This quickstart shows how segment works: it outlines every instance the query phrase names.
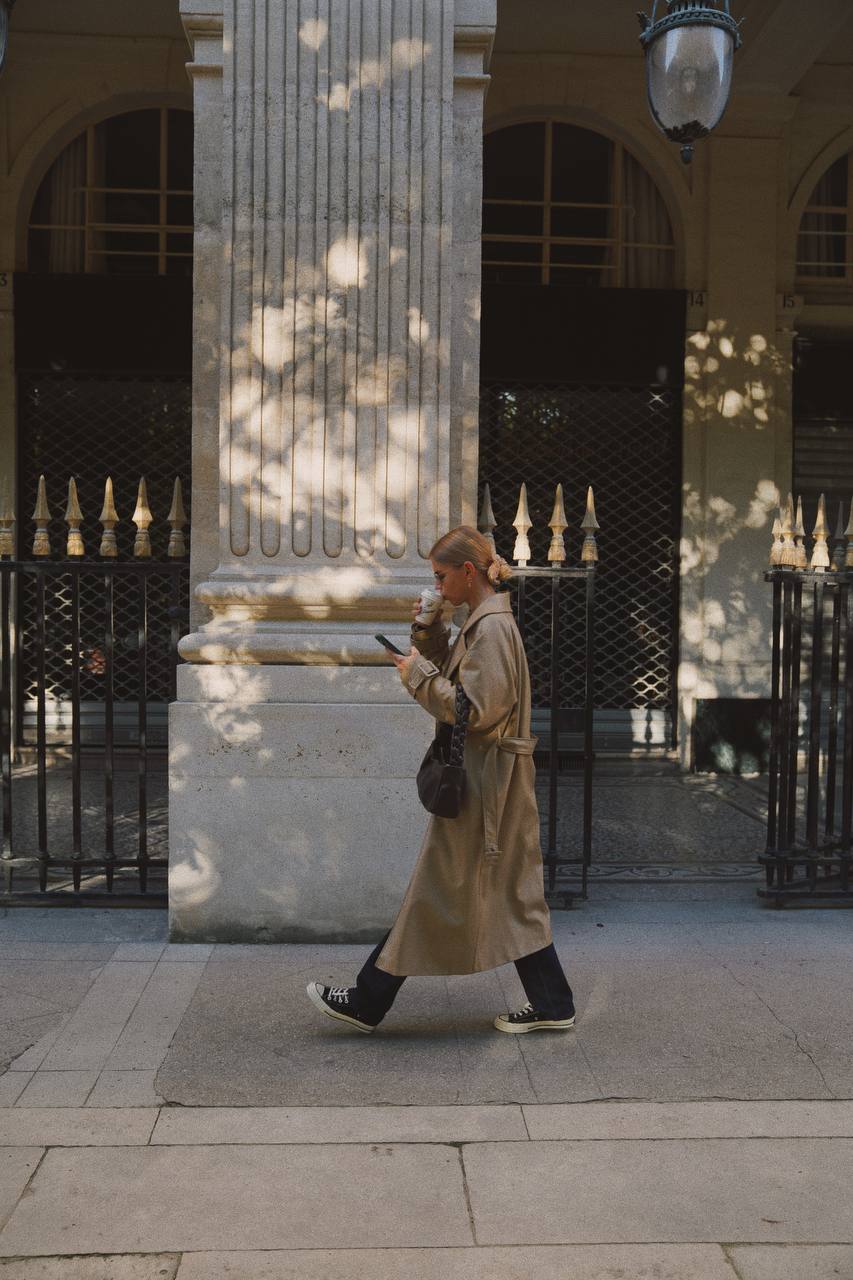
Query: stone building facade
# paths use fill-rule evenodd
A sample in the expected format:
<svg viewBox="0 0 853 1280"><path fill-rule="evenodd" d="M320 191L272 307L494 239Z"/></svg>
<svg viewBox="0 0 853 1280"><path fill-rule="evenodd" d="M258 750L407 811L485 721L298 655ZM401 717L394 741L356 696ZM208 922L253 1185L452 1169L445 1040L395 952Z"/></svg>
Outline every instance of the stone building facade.
<svg viewBox="0 0 853 1280"><path fill-rule="evenodd" d="M660 339L665 371L636 373L651 396L671 391L677 415L673 560L672 714L662 736L619 740L623 748L676 750L685 768L694 762L696 717L725 702L745 724L768 688L768 609L762 574L780 493L813 477L805 444L797 463L796 361L811 395L802 441L833 439L842 478L850 464L852 405L835 389L853 333L853 21L847 0L742 0L735 15L747 19L729 111L687 169L649 119L634 8L627 0L585 6L538 0L179 0L110 6L18 0L0 92L0 437L4 478L14 494L25 442L21 371L55 359L34 316L47 298L51 334L75 323L34 277L116 276L86 302L91 335L127 323L137 374L178 357L150 332L192 307L192 576L196 595L171 722L171 910L175 937L371 938L395 909L422 823L411 785L427 732L371 637L405 634L410 601L426 579L428 547L449 524L474 521L491 458L480 446L480 381L531 343L500 288L540 289L532 323L575 336L537 381L630 383L665 295L678 319ZM159 111L158 228L143 269L123 240L110 267L107 203L80 257L44 188L49 173L57 196L75 186L56 166L85 165L85 189L103 193L110 140L105 121ZM169 179L185 112L193 117L192 227ZM591 148L568 198L552 173L575 146ZM544 138L545 200L521 190L539 162L517 157ZM568 444L554 459L554 481L585 490ZM610 186L583 201L601 145L607 149ZM614 351L582 345L597 307ZM520 206L550 208L545 229L509 217ZM607 211L606 235L576 212L587 204ZM617 495L599 519L628 529ZM32 495L19 494L18 529L24 538ZM655 473L638 434L637 472ZM159 293L139 279L150 269L165 280ZM185 239L193 231L191 304Z"/></svg>

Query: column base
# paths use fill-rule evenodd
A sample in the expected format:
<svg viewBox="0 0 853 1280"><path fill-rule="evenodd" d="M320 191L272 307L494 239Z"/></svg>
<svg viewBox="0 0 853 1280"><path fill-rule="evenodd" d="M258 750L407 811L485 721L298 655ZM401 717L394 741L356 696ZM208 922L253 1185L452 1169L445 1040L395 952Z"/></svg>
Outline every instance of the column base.
<svg viewBox="0 0 853 1280"><path fill-rule="evenodd" d="M433 730L432 722L405 692L394 669L293 666L186 666L179 669L178 699L170 708L170 815L169 924L171 940L191 942L373 942L392 924L417 855L428 817L417 800L414 777Z"/></svg>
<svg viewBox="0 0 853 1280"><path fill-rule="evenodd" d="M273 575L248 568L243 574L217 570L211 579L196 587L194 596L211 610L211 620L179 641L179 652L192 663L235 664L365 665L387 664L387 657L372 637L378 632L403 640L401 647L408 648L412 603L432 579L429 566L403 566L392 570L356 565L318 567L312 563L308 568Z"/></svg>

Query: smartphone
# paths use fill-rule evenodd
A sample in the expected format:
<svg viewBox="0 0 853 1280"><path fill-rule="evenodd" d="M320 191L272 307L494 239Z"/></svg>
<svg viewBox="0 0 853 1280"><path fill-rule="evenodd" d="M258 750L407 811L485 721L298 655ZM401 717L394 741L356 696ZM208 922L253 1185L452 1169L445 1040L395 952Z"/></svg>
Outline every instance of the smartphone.
<svg viewBox="0 0 853 1280"><path fill-rule="evenodd" d="M394 653L400 656L405 656L401 650L382 634L376 634L374 638L384 647Z"/></svg>

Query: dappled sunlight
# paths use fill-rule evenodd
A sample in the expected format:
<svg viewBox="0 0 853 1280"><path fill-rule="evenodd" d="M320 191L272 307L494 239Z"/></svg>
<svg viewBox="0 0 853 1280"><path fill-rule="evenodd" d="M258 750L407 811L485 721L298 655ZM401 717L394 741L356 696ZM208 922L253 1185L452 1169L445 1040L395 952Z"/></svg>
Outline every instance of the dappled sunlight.
<svg viewBox="0 0 853 1280"><path fill-rule="evenodd" d="M403 68L413 70L426 61L433 47L430 43L414 38L399 38L392 43L392 64L396 70Z"/></svg>
<svg viewBox="0 0 853 1280"><path fill-rule="evenodd" d="M209 834L197 828L191 828L181 833L180 846L190 846L191 852L183 854L175 848L175 840L172 836L170 852L169 884L170 906L177 910L200 906L209 901L216 895L221 883L221 877L215 866L215 854L212 850L213 840Z"/></svg>
<svg viewBox="0 0 853 1280"><path fill-rule="evenodd" d="M712 415L717 414L722 421L755 429L769 428L775 407L778 380L790 374L790 355L777 348L765 335L738 331L725 319L711 319L704 329L689 336L685 368L685 427L702 424L706 429L713 426ZM779 408L780 413L784 406L784 399Z"/></svg>
<svg viewBox="0 0 853 1280"><path fill-rule="evenodd" d="M712 495L704 499L695 486L684 483L682 508L685 528L692 531L683 534L680 542L681 578L704 577L719 562L721 550L725 545L739 539L745 530L753 531L766 530L769 547L772 523L778 511L780 495L775 483L768 479L761 479L756 485L743 510L723 495ZM757 557L754 566L753 581L758 581L767 563Z"/></svg>
<svg viewBox="0 0 853 1280"><path fill-rule="evenodd" d="M314 51L318 52L328 37L329 24L324 18L305 19L299 27L299 39L302 44Z"/></svg>
<svg viewBox="0 0 853 1280"><path fill-rule="evenodd" d="M772 617L764 577L780 495L776 482L766 474L749 475L750 460L763 470L767 467L766 450L748 442L741 433L759 433L765 428L761 406L772 401L786 367L759 334L739 343L719 326L709 326L709 331L691 336L693 383L685 390L685 447L695 450L687 463L682 505L681 568L681 659L677 674L685 734L689 736L697 700L731 697L748 698L767 696ZM690 440L691 427L695 432L735 431L727 448ZM725 377L737 381L737 386L725 386ZM700 487L699 476L704 474L707 490Z"/></svg>
<svg viewBox="0 0 853 1280"><path fill-rule="evenodd" d="M366 244L352 234L336 241L330 246L327 257L327 268L329 277L332 283L345 287L361 287L366 284L368 273L368 249ZM335 319L342 318L339 312Z"/></svg>

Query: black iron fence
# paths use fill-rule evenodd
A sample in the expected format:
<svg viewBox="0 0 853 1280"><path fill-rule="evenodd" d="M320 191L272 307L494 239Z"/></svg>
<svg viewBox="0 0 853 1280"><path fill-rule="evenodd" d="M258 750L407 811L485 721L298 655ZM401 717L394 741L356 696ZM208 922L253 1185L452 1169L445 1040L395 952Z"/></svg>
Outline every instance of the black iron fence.
<svg viewBox="0 0 853 1280"><path fill-rule="evenodd" d="M801 503L795 516L791 496L775 524L770 570L765 576L773 591L771 742L766 850L760 859L766 870L766 886L758 894L779 906L790 900L820 900L853 903L851 876L851 835L853 828L853 548L853 507L846 530L840 510L831 550L823 497L820 501L811 558L807 557Z"/></svg>
<svg viewBox="0 0 853 1280"><path fill-rule="evenodd" d="M526 485L522 484L513 526L517 532L513 548L515 614L525 645L531 674L532 728L540 738L534 756L543 786L539 787L542 823L543 853L549 892L554 893L560 873L560 894L567 902L577 893L586 898L592 854L593 723L595 704L595 589L598 555L596 535L598 528L592 490L588 489L586 511L580 527L584 534L579 567L565 567L567 556L563 534L567 527L561 484L557 488L550 523L551 536L547 551L548 567L532 567L529 534L533 527L529 514ZM571 831L565 805L561 805L561 780L567 769L582 770L580 822ZM495 521L488 484L485 484L478 528L494 542ZM570 629L575 639L571 664L567 666L564 656L565 635Z"/></svg>
<svg viewBox="0 0 853 1280"><path fill-rule="evenodd" d="M178 644L188 622L188 568L182 530L186 520L177 483L168 521L172 529L166 560L153 561L148 530L152 518L143 481L132 519L137 528L131 560L119 561L115 531L118 520L108 480L100 520L103 531L97 556L86 554L75 482L71 480L65 518L68 527L63 559L53 559L46 488L42 478L34 514L36 530L31 559L15 559L11 517L0 513L0 820L0 902L99 902L160 904L166 900L167 836L164 796L158 796L159 821L152 822L152 756L158 755L161 791L165 777L165 712L175 693ZM561 487L557 488L546 567L531 566L526 488L523 484L514 524L516 614L530 659L544 856L549 891L586 895L592 852L592 815L595 591L598 525L589 489L579 566L568 567L563 533L567 527ZM560 802L560 785L567 770L582 771L580 822L572 830ZM479 526L491 539L496 525L486 487ZM576 638L570 672L565 672L562 648L567 626ZM576 644L580 620L583 646Z"/></svg>
<svg viewBox="0 0 853 1280"><path fill-rule="evenodd" d="M103 528L98 557L87 556L80 528L82 521L74 480L69 483L65 559L52 560L46 488L41 480L35 512L36 533L31 560L6 559L14 550L10 517L0 518L0 784L2 831L0 900L8 902L128 901L164 902L167 858L164 820L152 825L151 800L152 757L160 753L163 778L166 706L174 698L179 639L187 629L189 584L183 528L187 522L177 481L168 520L172 529L166 561L153 561L148 528L152 521L144 480L140 484L133 520L136 527L132 561L118 562L115 530L119 519L108 480L100 519ZM158 794L157 803L162 820L165 802Z"/></svg>

